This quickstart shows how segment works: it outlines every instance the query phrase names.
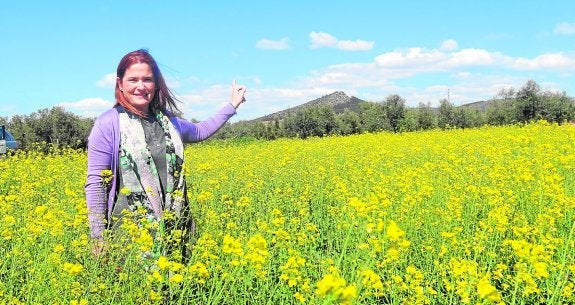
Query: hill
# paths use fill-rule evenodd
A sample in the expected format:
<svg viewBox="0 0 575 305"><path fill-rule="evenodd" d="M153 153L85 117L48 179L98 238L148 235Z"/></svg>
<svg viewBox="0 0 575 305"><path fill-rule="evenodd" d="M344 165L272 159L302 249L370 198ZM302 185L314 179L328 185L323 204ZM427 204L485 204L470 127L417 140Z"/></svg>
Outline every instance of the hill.
<svg viewBox="0 0 575 305"><path fill-rule="evenodd" d="M285 118L289 115L297 112L305 108L321 106L326 106L333 107L334 111L338 114L343 112L347 109L354 112L358 112L359 108L362 103L371 103L353 96L348 96L342 91L337 91L313 100L300 105L283 110L270 114L248 121L246 122L257 122L272 121L276 119L281 120ZM493 101L478 101L456 106L460 107L477 109L484 112L485 112ZM431 108L436 111L437 107Z"/></svg>
<svg viewBox="0 0 575 305"><path fill-rule="evenodd" d="M336 92L326 95L300 105L283 110L270 114L251 120L251 122L270 121L277 119L281 120L293 113L305 108L321 106L327 106L332 107L336 113L341 113L348 109L351 111L358 112L360 103L366 103L366 101L360 99L352 96L352 97L347 96L343 91L337 91Z"/></svg>
<svg viewBox="0 0 575 305"><path fill-rule="evenodd" d="M481 101L473 102L465 104L462 104L461 107L472 108L479 110L484 112L487 111L490 106L493 102L494 101Z"/></svg>

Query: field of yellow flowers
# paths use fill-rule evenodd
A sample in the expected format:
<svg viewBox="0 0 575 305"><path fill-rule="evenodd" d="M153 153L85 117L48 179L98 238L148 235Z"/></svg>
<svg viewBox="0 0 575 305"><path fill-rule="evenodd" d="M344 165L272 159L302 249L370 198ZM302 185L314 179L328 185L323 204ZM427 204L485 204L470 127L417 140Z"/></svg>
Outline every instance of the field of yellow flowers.
<svg viewBox="0 0 575 305"><path fill-rule="evenodd" d="M86 154L80 151L56 150L49 154L21 153L0 159L0 304L203 304L573 304L575 300L575 126L540 122L522 126L490 127L468 130L429 131L399 134L384 133L302 140L291 139L242 143L208 142L186 147L186 174L198 232L188 262L164 256L152 259L141 254L153 246L148 231L130 226L128 242L110 244L106 255L97 258L91 254L83 187L86 173Z"/></svg>

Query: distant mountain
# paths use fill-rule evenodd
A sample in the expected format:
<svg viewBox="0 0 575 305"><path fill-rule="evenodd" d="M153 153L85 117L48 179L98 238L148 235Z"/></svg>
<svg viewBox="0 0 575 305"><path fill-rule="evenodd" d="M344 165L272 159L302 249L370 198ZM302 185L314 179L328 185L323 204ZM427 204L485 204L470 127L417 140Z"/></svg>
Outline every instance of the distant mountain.
<svg viewBox="0 0 575 305"><path fill-rule="evenodd" d="M343 91L336 91L336 92L329 94L303 104L280 111L270 114L251 120L252 122L263 121L272 121L276 119L283 119L289 115L305 108L324 106L332 107L336 113L341 113L348 109L355 112L359 111L359 105L367 102L353 96L351 97L347 96Z"/></svg>
<svg viewBox="0 0 575 305"><path fill-rule="evenodd" d="M359 112L359 108L362 103L371 103L353 96L349 97L343 91L337 91L313 100L300 105L283 110L270 114L248 121L249 122L253 122L272 121L276 119L280 120L285 118L289 115L297 112L305 108L321 106L326 106L333 107L336 114L342 113L347 109L354 112ZM487 101L481 101L464 104L455 107L460 107L473 108L485 112L493 101ZM438 107L432 107L433 110L437 111Z"/></svg>
<svg viewBox="0 0 575 305"><path fill-rule="evenodd" d="M483 101L473 102L465 104L462 104L461 107L472 108L478 109L478 110L482 111L486 111L493 102L494 101L489 100L487 101Z"/></svg>

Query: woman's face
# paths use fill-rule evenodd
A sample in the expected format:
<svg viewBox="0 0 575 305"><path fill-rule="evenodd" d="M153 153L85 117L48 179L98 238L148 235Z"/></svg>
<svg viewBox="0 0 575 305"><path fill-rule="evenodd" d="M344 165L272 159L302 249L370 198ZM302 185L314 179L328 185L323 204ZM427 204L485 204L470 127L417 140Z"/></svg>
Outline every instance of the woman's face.
<svg viewBox="0 0 575 305"><path fill-rule="evenodd" d="M122 79L116 78L120 89L126 98L135 108L144 113L148 113L149 106L154 97L155 91L155 82L153 73L151 67L145 63L136 63L127 68Z"/></svg>

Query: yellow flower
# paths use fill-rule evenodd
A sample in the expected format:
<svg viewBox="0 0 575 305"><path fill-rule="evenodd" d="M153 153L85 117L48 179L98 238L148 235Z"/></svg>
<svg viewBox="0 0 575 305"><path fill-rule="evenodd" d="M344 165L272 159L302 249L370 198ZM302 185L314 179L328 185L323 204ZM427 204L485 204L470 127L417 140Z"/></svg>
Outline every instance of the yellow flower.
<svg viewBox="0 0 575 305"><path fill-rule="evenodd" d="M299 302L304 303L305 303L306 299L305 298L300 292L297 292L293 295Z"/></svg>
<svg viewBox="0 0 575 305"><path fill-rule="evenodd" d="M353 301L357 296L357 290L356 286L353 284L346 287L340 291L338 296L341 303L344 304L351 304Z"/></svg>
<svg viewBox="0 0 575 305"><path fill-rule="evenodd" d="M153 239L148 230L142 229L137 237L133 238L134 243L139 246L139 250L143 252L145 252L151 250L153 246Z"/></svg>
<svg viewBox="0 0 575 305"><path fill-rule="evenodd" d="M63 249L65 249L63 245L59 244L54 247L54 252L60 254L65 250Z"/></svg>
<svg viewBox="0 0 575 305"><path fill-rule="evenodd" d="M206 266L206 265L201 262L196 262L196 263L188 267L188 271L196 277L196 281L202 284L204 284L206 280L210 277L210 274Z"/></svg>
<svg viewBox="0 0 575 305"><path fill-rule="evenodd" d="M267 247L267 243L265 239L261 234L256 234L248 239L247 246L248 250L245 256L246 259L253 265L255 269L261 269L265 261L269 254Z"/></svg>
<svg viewBox="0 0 575 305"><path fill-rule="evenodd" d="M386 229L386 236L389 240L393 241L397 241L402 238L405 234L405 232L401 230L399 226L393 221L392 222L391 220Z"/></svg>
<svg viewBox="0 0 575 305"><path fill-rule="evenodd" d="M333 272L325 275L317 284L316 295L323 297L331 297L336 299L336 302L343 304L351 304L357 296L357 289L355 284L350 285L346 287L346 282L337 272Z"/></svg>
<svg viewBox="0 0 575 305"><path fill-rule="evenodd" d="M156 302L156 301L160 301L162 298L162 294L159 293L153 290L151 290L150 293L150 297L151 301Z"/></svg>
<svg viewBox="0 0 575 305"><path fill-rule="evenodd" d="M573 295L575 290L575 284L571 283L573 282L568 282L563 289L562 294L563 297L568 298L572 298Z"/></svg>
<svg viewBox="0 0 575 305"><path fill-rule="evenodd" d="M547 264L544 262L537 262L533 265L535 276L538 278L546 278L550 275L549 274L547 270Z"/></svg>
<svg viewBox="0 0 575 305"><path fill-rule="evenodd" d="M380 296L383 291L383 282L381 281L381 277L376 273L373 271L369 269L368 269L361 272L362 280L362 284L369 289L374 291L375 296Z"/></svg>
<svg viewBox="0 0 575 305"><path fill-rule="evenodd" d="M79 263L70 263L66 262L68 263L64 263L64 271L72 275L76 275L82 272L83 268L83 266Z"/></svg>
<svg viewBox="0 0 575 305"><path fill-rule="evenodd" d="M179 283L183 281L183 275L181 274L176 274L172 275L169 279L169 282L172 283Z"/></svg>
<svg viewBox="0 0 575 305"><path fill-rule="evenodd" d="M161 270L163 270L170 267L170 261L164 256L160 256L157 261L156 264Z"/></svg>
<svg viewBox="0 0 575 305"><path fill-rule="evenodd" d="M329 273L331 274L326 274L317 284L316 294L319 296L325 296L334 291L346 285L346 281L342 278L336 275Z"/></svg>
<svg viewBox="0 0 575 305"><path fill-rule="evenodd" d="M297 285L303 278L301 274L300 268L305 267L306 260L302 257L296 251L292 251L291 255L288 259L286 263L279 268L282 270L282 274L280 275L280 279L287 282L289 287L293 287Z"/></svg>
<svg viewBox="0 0 575 305"><path fill-rule="evenodd" d="M170 269L170 271L175 272L177 272L184 268L184 265L178 262L171 262Z"/></svg>
<svg viewBox="0 0 575 305"><path fill-rule="evenodd" d="M480 298L490 300L488 301L495 302L501 302L501 296L496 287L491 284L489 280L490 276L488 272L484 277L481 278L477 284L477 292Z"/></svg>
<svg viewBox="0 0 575 305"><path fill-rule="evenodd" d="M113 172L110 170L102 170L100 173L100 178L101 178L104 185L109 185L111 182L113 178Z"/></svg>
<svg viewBox="0 0 575 305"><path fill-rule="evenodd" d="M239 256L243 256L243 252L242 247L239 241L233 237L227 234L226 234L223 239L222 251L223 253L227 253Z"/></svg>
<svg viewBox="0 0 575 305"><path fill-rule="evenodd" d="M16 224L16 220L14 216L10 215L5 215L3 218L2 222L4 226L10 227L14 226Z"/></svg>
<svg viewBox="0 0 575 305"><path fill-rule="evenodd" d="M162 273L161 275L157 270L153 272L151 276L151 280L154 280L158 282L163 282L164 280L163 275L162 277Z"/></svg>

